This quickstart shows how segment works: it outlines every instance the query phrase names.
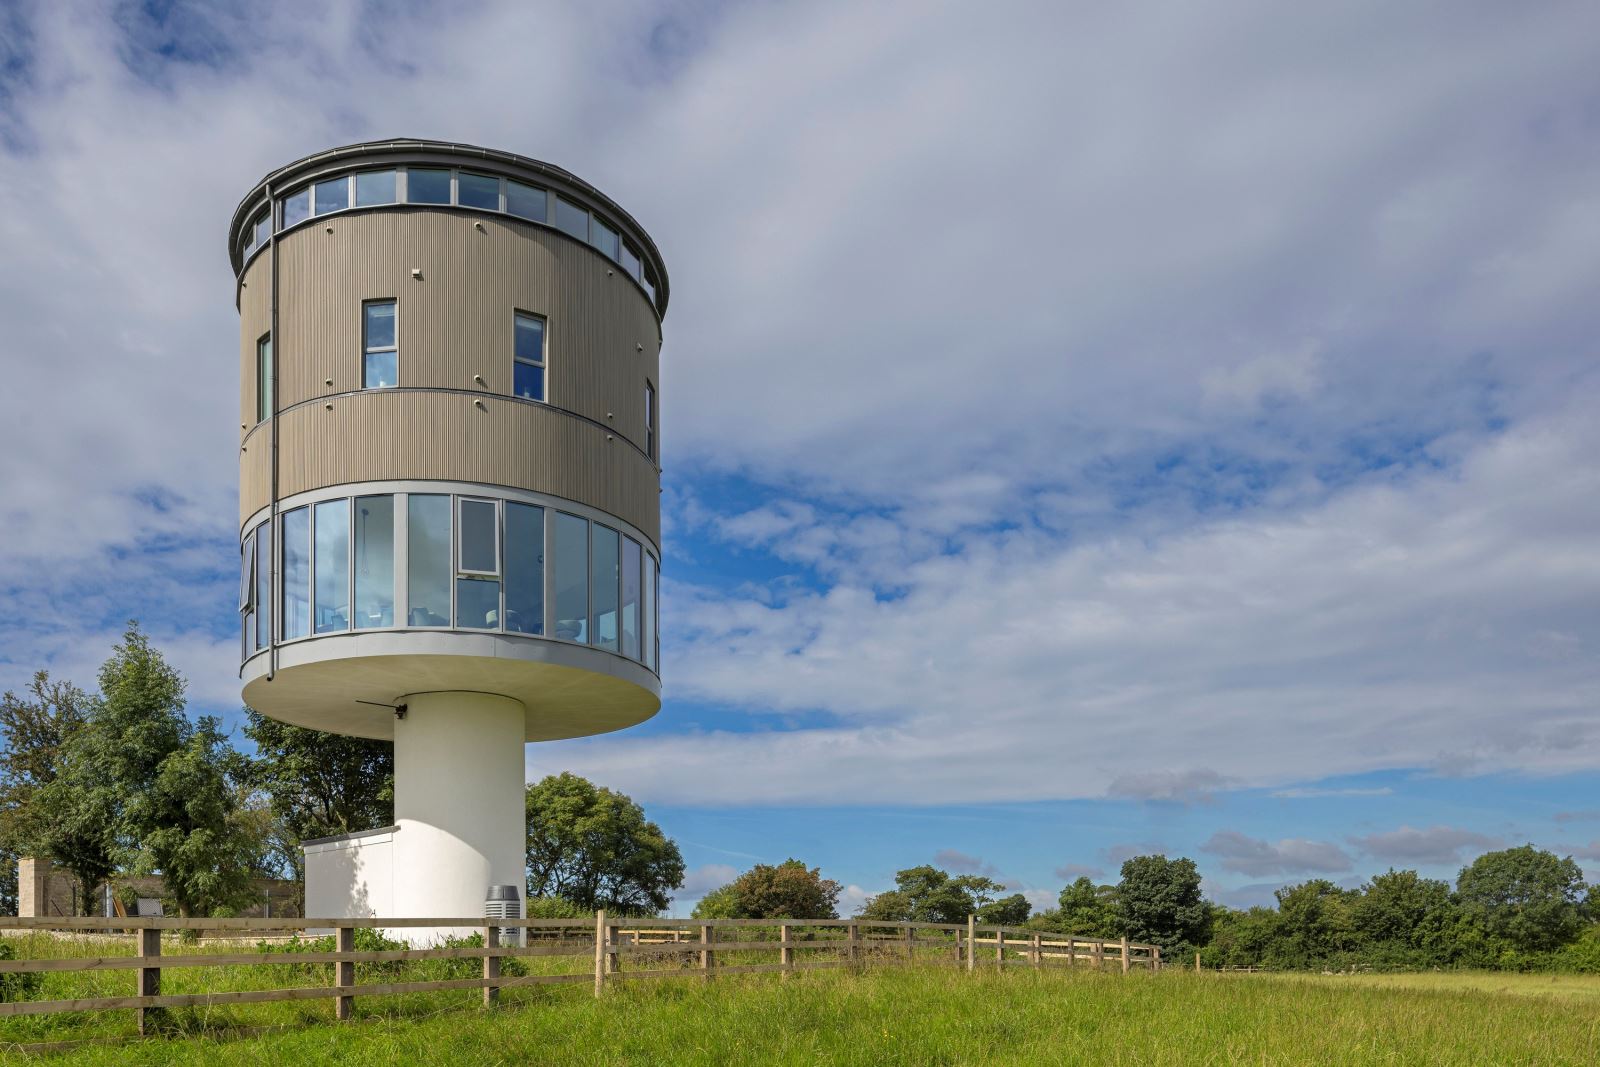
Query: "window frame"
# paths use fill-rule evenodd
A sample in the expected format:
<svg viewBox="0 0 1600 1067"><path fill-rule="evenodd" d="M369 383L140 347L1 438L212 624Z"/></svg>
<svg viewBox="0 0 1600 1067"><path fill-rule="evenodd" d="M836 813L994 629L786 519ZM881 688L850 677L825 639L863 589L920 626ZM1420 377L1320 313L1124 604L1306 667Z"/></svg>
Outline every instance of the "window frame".
<svg viewBox="0 0 1600 1067"><path fill-rule="evenodd" d="M512 346L513 364L512 395L518 399L545 404L550 403L548 364L548 317L520 309L514 309ZM540 325L540 358L536 361L517 356L516 335L519 324L517 320L525 318L538 321ZM516 367L518 363L538 368L540 378L540 397L528 397L516 391Z"/></svg>
<svg viewBox="0 0 1600 1067"><path fill-rule="evenodd" d="M361 386L363 390L371 389L394 388L399 387L398 334L398 299L394 297L364 299L361 304L361 326L362 348ZM387 304L394 306L394 344L387 346L371 346L368 341L369 315L369 307ZM368 363L369 357L392 352L395 356L395 385L373 385L368 383Z"/></svg>
<svg viewBox="0 0 1600 1067"><path fill-rule="evenodd" d="M502 511L499 498L462 495L456 495L455 500L455 527L457 534L453 537L455 577L503 580L502 548ZM485 503L491 505L493 512L492 528L494 535L494 571L470 569L464 566L462 556L465 541L464 532L464 505L469 503Z"/></svg>

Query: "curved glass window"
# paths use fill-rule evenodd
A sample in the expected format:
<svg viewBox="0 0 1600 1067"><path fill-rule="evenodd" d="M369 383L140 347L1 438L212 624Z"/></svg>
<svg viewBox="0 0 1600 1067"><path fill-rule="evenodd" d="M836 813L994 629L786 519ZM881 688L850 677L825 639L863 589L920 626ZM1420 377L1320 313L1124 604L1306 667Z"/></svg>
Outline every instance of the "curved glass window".
<svg viewBox="0 0 1600 1067"><path fill-rule="evenodd" d="M355 203L357 207L391 204L397 202L397 172L393 170L358 172L355 176Z"/></svg>
<svg viewBox="0 0 1600 1067"><path fill-rule="evenodd" d="M616 531L597 523L592 525L591 590L591 645L613 651L618 651L619 536Z"/></svg>
<svg viewBox="0 0 1600 1067"><path fill-rule="evenodd" d="M652 613L653 623L653 648L650 666L659 673L660 667L660 595L661 581L659 560L652 560L656 595Z"/></svg>
<svg viewBox="0 0 1600 1067"><path fill-rule="evenodd" d="M554 223L557 228L581 241L587 242L589 234L588 229L589 216L587 210L557 195L555 199Z"/></svg>
<svg viewBox="0 0 1600 1067"><path fill-rule="evenodd" d="M349 569L349 499L341 499L315 504L314 546L315 594L314 607L315 633L320 634L344 631L350 628Z"/></svg>
<svg viewBox="0 0 1600 1067"><path fill-rule="evenodd" d="M499 178L462 171L458 176L457 201L460 206L471 207L498 211L500 207Z"/></svg>
<svg viewBox="0 0 1600 1067"><path fill-rule="evenodd" d="M507 179L506 185L506 211L511 214L543 223L547 217L547 194L545 190Z"/></svg>
<svg viewBox="0 0 1600 1067"><path fill-rule="evenodd" d="M584 643L589 640L587 624L588 606L588 522L582 518L559 512L555 515L554 532L553 590L555 599L554 637Z"/></svg>
<svg viewBox="0 0 1600 1067"><path fill-rule="evenodd" d="M348 208L350 204L349 178L347 176L316 183L314 188L313 214L320 215Z"/></svg>
<svg viewBox="0 0 1600 1067"><path fill-rule="evenodd" d="M544 508L507 501L505 505L504 573L505 631L538 635L544 633Z"/></svg>
<svg viewBox="0 0 1600 1067"><path fill-rule="evenodd" d="M394 626L394 498L389 495L358 497L355 502L354 586L355 624L357 629L385 628Z"/></svg>
<svg viewBox="0 0 1600 1067"><path fill-rule="evenodd" d="M256 533L255 557L256 563L256 584L255 601L256 613L255 648L259 650L267 647L271 643L272 623L272 551L272 525L269 521L258 526Z"/></svg>
<svg viewBox="0 0 1600 1067"><path fill-rule="evenodd" d="M644 664L650 669L655 670L655 607L656 595L654 558L646 551L644 560L643 575L643 591L641 615L641 646Z"/></svg>
<svg viewBox="0 0 1600 1067"><path fill-rule="evenodd" d="M625 537L622 559L622 588L621 611L622 653L632 659L640 660L640 643L641 545L631 538Z"/></svg>
<svg viewBox="0 0 1600 1067"><path fill-rule="evenodd" d="M451 204L451 172L447 169L407 168L407 201L411 203L434 204Z"/></svg>
<svg viewBox="0 0 1600 1067"><path fill-rule="evenodd" d="M408 557L408 624L419 627L444 627L450 625L451 605L451 501L449 496L412 494L407 501Z"/></svg>
<svg viewBox="0 0 1600 1067"><path fill-rule="evenodd" d="M621 263L624 268L631 276L637 280L641 277L641 260L637 252L626 242L622 243Z"/></svg>
<svg viewBox="0 0 1600 1067"><path fill-rule="evenodd" d="M283 202L283 211L282 228L289 228L301 222L310 217L311 197L310 187L306 187L287 197Z"/></svg>
<svg viewBox="0 0 1600 1067"><path fill-rule="evenodd" d="M282 638L288 640L305 637L310 634L311 522L310 508L300 507L285 513L282 518L283 532L282 598L283 608Z"/></svg>
<svg viewBox="0 0 1600 1067"><path fill-rule="evenodd" d="M598 216L593 216L591 222L590 243L614 260L618 260L619 238L618 233L605 224Z"/></svg>

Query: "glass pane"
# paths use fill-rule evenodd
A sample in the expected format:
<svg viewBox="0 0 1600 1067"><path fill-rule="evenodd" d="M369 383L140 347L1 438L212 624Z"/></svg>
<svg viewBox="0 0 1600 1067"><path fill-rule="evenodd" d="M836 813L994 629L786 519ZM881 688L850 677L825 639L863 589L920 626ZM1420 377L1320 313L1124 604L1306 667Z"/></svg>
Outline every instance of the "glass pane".
<svg viewBox="0 0 1600 1067"><path fill-rule="evenodd" d="M317 183L315 189L314 212L319 215L349 207L349 182L345 176L336 179Z"/></svg>
<svg viewBox="0 0 1600 1067"><path fill-rule="evenodd" d="M642 283L649 294L653 305L657 299L657 285L652 271L648 267L644 267L641 279Z"/></svg>
<svg viewBox="0 0 1600 1067"><path fill-rule="evenodd" d="M368 303L365 306L365 348L369 350L379 348L391 348L396 346L396 303L393 301Z"/></svg>
<svg viewBox="0 0 1600 1067"><path fill-rule="evenodd" d="M555 226L582 241L588 241L588 214L586 210L558 196L555 199Z"/></svg>
<svg viewBox="0 0 1600 1067"><path fill-rule="evenodd" d="M359 172L355 177L355 202L357 206L368 206L394 203L396 199L396 170Z"/></svg>
<svg viewBox="0 0 1600 1067"><path fill-rule="evenodd" d="M636 279L640 277L641 269L641 262L639 257L632 247L624 244L622 248L621 262L627 272Z"/></svg>
<svg viewBox="0 0 1600 1067"><path fill-rule="evenodd" d="M518 314L515 318L514 354L516 359L544 362L544 320L535 316Z"/></svg>
<svg viewBox="0 0 1600 1067"><path fill-rule="evenodd" d="M246 534L241 545L241 568L239 592L239 611L243 612L253 604L254 585L253 580L253 563L254 541L253 534Z"/></svg>
<svg viewBox="0 0 1600 1067"><path fill-rule="evenodd" d="M593 554L591 559L592 635L591 644L614 651L618 650L617 613L619 576L619 536L617 532L598 524L593 524Z"/></svg>
<svg viewBox="0 0 1600 1067"><path fill-rule="evenodd" d="M397 354L394 350L386 352L370 353L365 357L363 388L380 388L397 386Z"/></svg>
<svg viewBox="0 0 1600 1067"><path fill-rule="evenodd" d="M408 500L408 625L445 627L449 625L451 563L450 559L451 505L449 496L412 494Z"/></svg>
<svg viewBox="0 0 1600 1067"><path fill-rule="evenodd" d="M496 629L498 625L500 584L497 580L458 577L456 581L457 626L461 628L480 629Z"/></svg>
<svg viewBox="0 0 1600 1067"><path fill-rule="evenodd" d="M514 391L516 396L542 401L544 400L544 371L542 367L534 364L519 362L514 364Z"/></svg>
<svg viewBox="0 0 1600 1067"><path fill-rule="evenodd" d="M492 500L460 500L459 571L498 574L497 531L496 505Z"/></svg>
<svg viewBox="0 0 1600 1067"><path fill-rule="evenodd" d="M647 553L644 560L643 579L643 592L641 616L641 646L644 664L650 669L655 670L654 622L655 602L655 582L654 559Z"/></svg>
<svg viewBox="0 0 1600 1067"><path fill-rule="evenodd" d="M499 210L499 178L462 172L458 175L458 203L463 206L493 210Z"/></svg>
<svg viewBox="0 0 1600 1067"><path fill-rule="evenodd" d="M410 168L407 172L407 200L412 203L447 204L451 203L450 188L450 171L442 169L428 169Z"/></svg>
<svg viewBox="0 0 1600 1067"><path fill-rule="evenodd" d="M640 658L639 627L641 548L639 543L630 538L625 538L622 565L622 654L636 660Z"/></svg>
<svg viewBox="0 0 1600 1067"><path fill-rule="evenodd" d="M581 642L587 642L588 532L586 520L563 513L556 513L554 532L554 555L555 637Z"/></svg>
<svg viewBox="0 0 1600 1067"><path fill-rule="evenodd" d="M618 258L618 233L608 226L598 217L592 219L590 242L614 260Z"/></svg>
<svg viewBox="0 0 1600 1067"><path fill-rule="evenodd" d="M253 243L258 246L267 242L270 235L270 212L264 212L257 217L253 229L254 233Z"/></svg>
<svg viewBox="0 0 1600 1067"><path fill-rule="evenodd" d="M272 630L272 604L271 581L272 575L271 522L260 525L257 529L255 555L257 561L256 574L256 649L268 647Z"/></svg>
<svg viewBox="0 0 1600 1067"><path fill-rule="evenodd" d="M283 636L285 640L309 636L311 559L310 530L310 509L302 506L283 515L283 563L282 570Z"/></svg>
<svg viewBox="0 0 1600 1067"><path fill-rule="evenodd" d="M504 629L508 632L543 635L544 595L544 510L540 507L508 502L505 506L505 538L504 561L505 603L506 614Z"/></svg>
<svg viewBox="0 0 1600 1067"><path fill-rule="evenodd" d="M394 625L394 505L392 495L357 497L355 519L355 624L358 629L389 627Z"/></svg>
<svg viewBox="0 0 1600 1067"><path fill-rule="evenodd" d="M509 213L537 221L544 222L547 216L547 194L545 190L508 180L506 186L506 209Z"/></svg>
<svg viewBox="0 0 1600 1067"><path fill-rule="evenodd" d="M349 630L350 612L348 598L349 561L349 505L346 499L315 504L315 632L319 634Z"/></svg>
<svg viewBox="0 0 1600 1067"><path fill-rule="evenodd" d="M283 227L288 228L310 217L310 190L308 186L286 198L283 202Z"/></svg>
<svg viewBox="0 0 1600 1067"><path fill-rule="evenodd" d="M661 640L660 617L661 588L660 567L659 561L653 561L654 578L657 595L655 599L653 616L654 644L652 665L659 672L661 668L660 657Z"/></svg>
<svg viewBox="0 0 1600 1067"><path fill-rule="evenodd" d="M258 404L258 421L263 421L270 417L272 412L272 346L270 336L258 340L258 363L257 374Z"/></svg>

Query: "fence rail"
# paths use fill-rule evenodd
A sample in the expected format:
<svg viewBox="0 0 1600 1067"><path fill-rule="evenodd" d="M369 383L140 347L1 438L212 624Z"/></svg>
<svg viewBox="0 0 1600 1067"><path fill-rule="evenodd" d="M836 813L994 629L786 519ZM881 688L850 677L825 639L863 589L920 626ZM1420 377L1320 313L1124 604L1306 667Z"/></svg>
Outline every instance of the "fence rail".
<svg viewBox="0 0 1600 1067"><path fill-rule="evenodd" d="M591 919L348 919L0 918L0 931L102 931L132 934L136 955L0 960L0 975L133 971L132 995L0 1002L0 1017L133 1009L141 1035L150 1031L161 1009L326 999L331 1002L335 1019L349 1019L356 997L457 990L480 990L485 1005L492 1005L503 988L590 982L599 997L610 981L678 977L712 979L719 975L797 972L841 967L944 960L967 968L1062 965L1128 971L1136 967L1158 970L1163 964L1158 946L1047 934L1006 926L848 920L746 920L648 919L649 926L633 925L600 911ZM239 965L330 965L331 985L162 995L162 971ZM335 951L265 951L163 956L161 933L259 935L333 932ZM481 959L481 976L431 981L356 982L356 964ZM356 929L402 930L422 928L449 929L482 936L482 946L452 946L357 952ZM592 973L503 975L503 960L555 956L592 959ZM501 944L504 930L524 930L526 944Z"/></svg>

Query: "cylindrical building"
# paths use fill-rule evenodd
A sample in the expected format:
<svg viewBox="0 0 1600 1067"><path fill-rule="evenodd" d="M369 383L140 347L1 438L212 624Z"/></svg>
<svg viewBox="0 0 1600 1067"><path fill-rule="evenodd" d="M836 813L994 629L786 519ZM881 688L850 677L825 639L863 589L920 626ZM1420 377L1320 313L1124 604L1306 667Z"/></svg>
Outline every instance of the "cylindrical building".
<svg viewBox="0 0 1600 1067"><path fill-rule="evenodd" d="M524 883L523 742L615 731L648 718L659 708L659 346L668 293L666 269L650 236L609 197L565 170L511 153L437 142L402 140L347 146L307 157L267 175L239 204L229 235L241 324L241 677L247 705L295 725L395 742L396 794L392 873L353 876L348 914L461 917L481 914L487 885Z"/></svg>

